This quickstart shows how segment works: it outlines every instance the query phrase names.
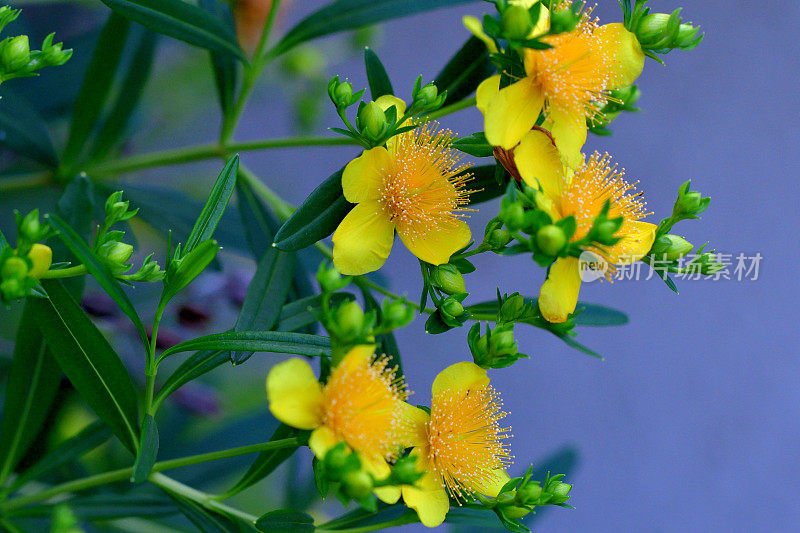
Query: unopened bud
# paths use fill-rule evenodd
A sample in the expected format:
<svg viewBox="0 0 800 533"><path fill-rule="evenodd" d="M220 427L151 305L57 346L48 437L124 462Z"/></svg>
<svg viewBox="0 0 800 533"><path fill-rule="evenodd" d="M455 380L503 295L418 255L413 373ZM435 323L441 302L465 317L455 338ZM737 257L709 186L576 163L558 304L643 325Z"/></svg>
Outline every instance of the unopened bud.
<svg viewBox="0 0 800 533"><path fill-rule="evenodd" d="M359 500L369 495L373 487L373 480L369 473L363 470L356 470L345 473L342 479L342 486L346 495L356 500Z"/></svg>
<svg viewBox="0 0 800 533"><path fill-rule="evenodd" d="M522 227L525 217L523 206L518 202L512 202L502 207L499 215L509 230L514 231Z"/></svg>
<svg viewBox="0 0 800 533"><path fill-rule="evenodd" d="M504 11L501 16L502 27L504 36L510 40L525 40L533 29L533 23L529 11L525 7L518 5L510 5Z"/></svg>
<svg viewBox="0 0 800 533"><path fill-rule="evenodd" d="M543 491L542 490L541 486L534 482L530 482L518 490L516 498L517 502L527 505L534 505L539 499Z"/></svg>
<svg viewBox="0 0 800 533"><path fill-rule="evenodd" d="M6 72L14 72L26 66L30 60L30 55L29 40L27 35L21 35L6 41L0 52L0 62Z"/></svg>
<svg viewBox="0 0 800 533"><path fill-rule="evenodd" d="M384 305L382 316L383 324L393 329L403 327L409 324L414 318L414 309L409 306L404 302L400 300L394 300Z"/></svg>
<svg viewBox="0 0 800 533"><path fill-rule="evenodd" d="M431 280L433 284L444 292L450 295L457 294L461 294L466 292L465 282L463 277L459 270L453 264L444 264L434 268L431 273Z"/></svg>
<svg viewBox="0 0 800 533"><path fill-rule="evenodd" d="M580 20L581 16L570 8L564 9L556 9L550 12L550 32L554 34L572 31L577 25Z"/></svg>
<svg viewBox="0 0 800 533"><path fill-rule="evenodd" d="M536 235L536 239L537 245L542 252L549 256L557 256L563 249L567 242L564 232L560 227L550 224L539 229Z"/></svg>
<svg viewBox="0 0 800 533"><path fill-rule="evenodd" d="M641 18L636 29L636 35L643 47L654 49L670 49L674 48L685 49L692 49L700 42L697 36L699 29L689 24L681 23L676 15L661 13L646 14ZM675 26L677 22L677 32Z"/></svg>
<svg viewBox="0 0 800 533"><path fill-rule="evenodd" d="M124 265L132 255L133 251L133 246L120 242L109 242L101 246L99 250L99 254L112 264L119 265Z"/></svg>
<svg viewBox="0 0 800 533"><path fill-rule="evenodd" d="M40 240L42 232L42 226L39 220L39 213L37 208L25 216L19 226L19 232L21 236L30 241L36 241Z"/></svg>
<svg viewBox="0 0 800 533"><path fill-rule="evenodd" d="M386 121L386 117L381 107L376 102L372 101L363 106L359 111L357 117L357 123L360 131L369 137L374 140L380 138L385 131L387 125Z"/></svg>
<svg viewBox="0 0 800 533"><path fill-rule="evenodd" d="M392 469L393 480L402 485L414 485L424 474L424 472L418 471L415 458L411 456L407 456L399 459L398 460Z"/></svg>
<svg viewBox="0 0 800 533"><path fill-rule="evenodd" d="M682 237L676 235L668 234L658 238L651 249L651 253L657 258L662 258L670 261L674 261L690 253L694 248L692 244Z"/></svg>
<svg viewBox="0 0 800 533"><path fill-rule="evenodd" d="M343 443L332 448L325 454L324 461L325 472L328 478L332 480L339 480L347 469L351 453Z"/></svg>
<svg viewBox="0 0 800 533"><path fill-rule="evenodd" d="M556 504L566 502L569 498L569 494L572 488L571 484L564 483L559 481L556 486L552 488L550 492L552 496L550 502Z"/></svg>
<svg viewBox="0 0 800 533"><path fill-rule="evenodd" d="M32 267L28 275L39 280L49 269L52 263L52 252L51 248L43 244L35 243L28 254L28 258L32 261Z"/></svg>
<svg viewBox="0 0 800 533"><path fill-rule="evenodd" d="M349 102L352 97L353 93L353 87L349 82L345 81L337 86L334 92L336 99L340 102Z"/></svg>
<svg viewBox="0 0 800 533"><path fill-rule="evenodd" d="M22 258L15 256L7 258L0 270L0 279L5 280L13 280L11 279L21 280L25 278L29 273L28 263Z"/></svg>
<svg viewBox="0 0 800 533"><path fill-rule="evenodd" d="M493 230L489 236L488 241L493 250L499 250L503 248L510 243L513 238L511 234L508 230L501 229Z"/></svg>
<svg viewBox="0 0 800 533"><path fill-rule="evenodd" d="M416 100L422 104L422 106L427 107L431 105L435 102L438 97L438 90L436 86L432 84L428 84L420 89L416 96Z"/></svg>
<svg viewBox="0 0 800 533"><path fill-rule="evenodd" d="M459 301L452 297L448 297L443 303L441 308L442 312L450 317L455 318L460 317L464 313L464 309L462 305Z"/></svg>
<svg viewBox="0 0 800 533"><path fill-rule="evenodd" d="M364 324L364 314L360 305L356 301L351 301L342 304L335 312L335 316L338 327L337 333L344 339L351 339L356 338L360 334Z"/></svg>

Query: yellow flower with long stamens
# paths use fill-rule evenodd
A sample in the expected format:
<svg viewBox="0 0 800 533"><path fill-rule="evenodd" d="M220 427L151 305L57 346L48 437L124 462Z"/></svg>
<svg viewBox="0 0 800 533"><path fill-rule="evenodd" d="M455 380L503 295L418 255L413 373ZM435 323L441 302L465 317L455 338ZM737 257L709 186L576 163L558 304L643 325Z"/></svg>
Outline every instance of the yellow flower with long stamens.
<svg viewBox="0 0 800 533"><path fill-rule="evenodd" d="M357 453L365 469L377 479L385 479L391 471L387 461L393 459L400 450L400 443L404 441L403 420L404 401L408 395L403 379L396 376L396 368L388 367L388 357L374 357L374 345L360 345L353 348L332 371L326 384L319 384L308 362L298 358L290 359L273 367L268 376L266 384L270 410L277 419L293 427L311 431L309 446L317 457L322 459L329 450L342 441ZM400 497L400 487L388 486L375 489L375 494L386 503L395 503Z"/></svg>
<svg viewBox="0 0 800 533"><path fill-rule="evenodd" d="M644 65L644 55L636 37L621 24L615 23L600 26L585 13L575 30L559 34L544 36L540 39L553 47L546 50L524 48L523 57L526 76L500 90L500 75L487 79L479 87L476 94L477 106L485 117L485 133L489 143L507 150L513 148L536 123L541 112L545 112L545 128L552 132L558 147L567 164L574 168L581 163L580 149L585 142L587 133L586 120L594 119L608 100L608 91L630 85L640 75Z"/></svg>
<svg viewBox="0 0 800 533"><path fill-rule="evenodd" d="M436 265L448 262L452 254L470 243L471 232L463 218L470 191L464 187L472 176L462 172L468 167L450 146L453 134L428 123L410 131L391 138L385 147L376 147L366 151L347 165L342 175L342 187L346 200L356 205L340 224L333 236L333 263L342 274L359 275L379 269L386 260L392 247L395 231L409 250L421 260ZM405 104L394 98L375 101L384 108L394 104L398 108L398 117L405 112Z"/></svg>
<svg viewBox="0 0 800 533"><path fill-rule="evenodd" d="M510 479L505 469L513 460L505 443L510 428L501 428L498 421L505 417L498 393L491 387L485 370L470 362L461 362L448 367L439 374L433 384L430 414L423 410L406 404L406 416L411 426L409 445L414 446L411 454L417 458L417 467L425 473L415 486L406 485L402 486L402 495L407 506L416 510L421 522L427 527L436 527L443 522L450 506L450 497L460 501L474 498L477 493L496 498L503 485Z"/></svg>
<svg viewBox="0 0 800 533"><path fill-rule="evenodd" d="M649 252L654 242L656 225L641 221L648 214L641 193L630 193L636 188L623 179L624 172L611 164L609 156L596 153L574 172L564 165L552 140L545 132L536 129L529 132L514 150L514 161L521 178L530 185L543 191L536 198L538 207L546 211L554 221L569 216L574 216L577 228L572 238L573 242L587 236L595 218L602 210L606 202L610 201L609 218L623 217L624 221L616 236L621 239L613 246L590 250L602 257L612 266L637 261ZM576 307L581 280L578 258L557 258L550 268L547 279L541 289L538 301L543 316L550 322L564 322Z"/></svg>

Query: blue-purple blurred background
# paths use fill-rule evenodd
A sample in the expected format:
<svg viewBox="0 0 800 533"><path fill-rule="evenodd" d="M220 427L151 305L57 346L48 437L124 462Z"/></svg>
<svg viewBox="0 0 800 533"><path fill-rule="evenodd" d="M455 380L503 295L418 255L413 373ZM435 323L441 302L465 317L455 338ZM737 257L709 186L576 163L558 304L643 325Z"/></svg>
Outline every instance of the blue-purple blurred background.
<svg viewBox="0 0 800 533"><path fill-rule="evenodd" d="M566 445L574 447L580 458L567 480L575 484L571 501L577 510L550 509L536 524L536 531L653 532L690 531L798 531L800 523L800 401L796 303L800 284L796 275L799 189L796 129L800 75L796 53L800 8L794 3L652 1L653 9L668 12L684 4L684 17L700 25L707 37L695 51L669 53L664 68L649 59L639 83L641 113L624 115L612 125L614 136L590 139L587 150L609 151L645 193L654 220L669 214L678 186L687 179L713 201L700 222L684 222L675 229L697 244L708 240L720 253L762 255L758 280L678 281L680 296L656 279L583 285L581 299L622 309L632 318L629 325L618 328L580 330L579 340L607 355L602 362L574 351L546 332L517 326L521 350L532 355L511 368L492 372L493 384L502 392L515 438L511 441L520 471ZM215 140L219 117L210 77L204 73L181 96L169 93L171 70L206 65L202 53L170 42L151 83L131 150L137 152ZM400 96L408 97L417 74L429 80L468 36L460 23L462 14L482 15L491 6L478 2L386 23L377 49ZM246 153L241 159L288 200L298 203L324 178L357 153L353 148L339 147ZM419 403L427 402L432 378L446 365L469 358L465 329L438 336L425 335L422 320L397 334L409 381ZM466 279L475 301L493 298L496 288L536 295L544 273L525 257L511 259L488 255L475 260L479 270ZM289 107L293 95L269 75L256 92L236 137L241 140L290 135L296 130ZM219 166L217 162L146 173L128 180L170 180L201 197ZM416 298L420 284L417 261L398 243L384 271L393 289ZM350 78L356 88L367 86L360 56L350 52L348 61L328 63L325 74ZM482 129L480 113L473 109L445 118L444 125L464 135ZM294 2L281 24L284 29L324 2ZM616 1L602 0L595 12L605 23L622 19ZM496 204L486 205L470 222L476 234L496 211ZM333 39L321 43L322 51L336 58L342 42ZM338 124L327 106L316 132ZM235 383L238 369L222 367L226 383ZM61 34L70 32L51 19L50 26Z"/></svg>

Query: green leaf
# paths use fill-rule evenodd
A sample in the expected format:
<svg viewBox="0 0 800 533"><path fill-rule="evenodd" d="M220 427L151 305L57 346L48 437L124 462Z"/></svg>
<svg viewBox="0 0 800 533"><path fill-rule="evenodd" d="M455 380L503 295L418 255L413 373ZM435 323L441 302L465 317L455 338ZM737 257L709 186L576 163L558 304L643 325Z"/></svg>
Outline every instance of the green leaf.
<svg viewBox="0 0 800 533"><path fill-rule="evenodd" d="M187 383L205 374L229 361L229 352L222 350L204 350L196 353L183 362L170 376L161 388L155 398L155 402L159 404L171 394L178 389Z"/></svg>
<svg viewBox="0 0 800 533"><path fill-rule="evenodd" d="M460 151L476 157L493 157L494 153L494 147L489 144L483 132L477 132L469 136L456 138L451 145L454 148Z"/></svg>
<svg viewBox="0 0 800 533"><path fill-rule="evenodd" d="M287 304L282 307L277 323L273 329L276 331L283 331L287 332L300 330L309 326L317 322L317 314L321 309L321 295L315 295L299 299ZM330 307L334 308L346 301L351 301L355 298L351 293L334 293L330 295L331 300Z"/></svg>
<svg viewBox="0 0 800 533"><path fill-rule="evenodd" d="M211 50L209 54L221 108L225 116L232 110L238 81L238 63L231 55ZM230 33L235 32L232 14L229 6L217 0L199 0L198 5L217 19L227 28Z"/></svg>
<svg viewBox="0 0 800 533"><path fill-rule="evenodd" d="M256 459L247 471L238 482L221 497L221 499L227 499L248 488L263 479L269 475L296 451L298 447L286 447L262 452ZM293 437L298 435L299 430L281 423L272 434L270 441L280 440Z"/></svg>
<svg viewBox="0 0 800 533"><path fill-rule="evenodd" d="M339 0L330 3L308 16L291 29L275 47L270 54L279 55L306 41L334 33L350 30L384 21L417 13L464 3L471 0Z"/></svg>
<svg viewBox="0 0 800 533"><path fill-rule="evenodd" d="M0 229L0 252L7 246L9 245L2 231Z"/></svg>
<svg viewBox="0 0 800 533"><path fill-rule="evenodd" d="M264 256L274 240L274 233L279 224L256 195L249 183L243 180L237 180L236 189L239 211L247 242L254 258L258 260Z"/></svg>
<svg viewBox="0 0 800 533"><path fill-rule="evenodd" d="M88 239L91 233L93 219L95 190L91 181L84 175L79 175L70 181L57 203L55 212L84 240ZM80 261L58 237L49 242L54 257L62 259L71 263L79 263ZM80 299L85 286L85 275L61 280L64 285L76 299Z"/></svg>
<svg viewBox="0 0 800 533"><path fill-rule="evenodd" d="M59 231L59 237L80 262L85 265L88 271L133 323L137 330L143 343L147 343L148 337L143 325L131 301L123 291L120 285L111 273L89 247L85 241L60 217L54 213L47 217L53 228Z"/></svg>
<svg viewBox="0 0 800 533"><path fill-rule="evenodd" d="M14 356L9 373L5 394L0 440L0 482L4 482L27 450L42 428L55 398L61 379L61 373L56 371L53 358L43 341L37 327L39 316L31 298L25 304L19 325L14 350Z"/></svg>
<svg viewBox="0 0 800 533"><path fill-rule="evenodd" d="M43 280L42 284L49 297L29 300L36 314L40 331L61 368L83 399L108 426L129 450L134 451L138 446L137 396L127 371L119 358L106 339L58 280Z"/></svg>
<svg viewBox="0 0 800 533"><path fill-rule="evenodd" d="M202 533L241 533L241 529L237 523L227 517L204 508L197 503L177 493L162 487L161 487L169 497L173 499L178 508L198 529Z"/></svg>
<svg viewBox="0 0 800 533"><path fill-rule="evenodd" d="M387 73L382 63L375 52L367 46L364 52L365 66L372 100L376 100L381 96L394 94L391 82Z"/></svg>
<svg viewBox="0 0 800 533"><path fill-rule="evenodd" d="M471 173L474 177L465 184L467 188L476 192L472 193L469 198L469 205L473 205L486 202L492 200L501 196L505 193L507 184L499 184L495 176L495 165L484 165L467 169L464 173Z"/></svg>
<svg viewBox="0 0 800 533"><path fill-rule="evenodd" d="M344 199L341 183L343 168L329 177L314 190L303 203L279 230L275 238L275 247L285 251L296 251L311 245L332 234L353 206Z"/></svg>
<svg viewBox="0 0 800 533"><path fill-rule="evenodd" d="M265 331L243 331L241 332L228 332L208 335L180 343L164 351L161 355L161 359L177 353L199 350L239 350L246 351L280 353L313 356L330 355L330 343L329 338L315 335L296 333Z"/></svg>
<svg viewBox="0 0 800 533"><path fill-rule="evenodd" d="M606 306L578 301L576 309L580 311L574 318L575 325L600 327L607 326L618 326L627 324L629 320L628 316L621 311ZM496 314L499 309L497 299L471 305L466 308L469 312L483 315L488 314ZM536 298L525 298L525 302L536 306Z"/></svg>
<svg viewBox="0 0 800 533"><path fill-rule="evenodd" d="M96 521L104 521L136 517L159 517L174 514L179 511L173 502L162 495L142 492L138 494L129 492L121 495L104 493L70 498L68 504L71 511L82 520ZM51 504L40 505L23 507L9 511L9 515L17 517L50 517L58 506L66 504L62 500Z"/></svg>
<svg viewBox="0 0 800 533"><path fill-rule="evenodd" d="M31 481L39 479L65 465L80 458L85 454L106 442L111 435L109 428L101 421L96 421L83 429L76 435L64 441L16 478L9 488L9 492L13 492Z"/></svg>
<svg viewBox="0 0 800 533"><path fill-rule="evenodd" d="M235 155L228 160L217 179L208 198L189 235L183 248L183 256L187 255L200 243L212 238L229 202L236 184L236 177L239 166L239 156Z"/></svg>
<svg viewBox="0 0 800 533"><path fill-rule="evenodd" d="M255 526L258 531L266 533L284 533L288 532L299 533L311 533L315 531L314 520L310 515L299 511L287 509L279 509L265 514L256 521Z"/></svg>
<svg viewBox="0 0 800 533"><path fill-rule="evenodd" d="M237 43L235 36L216 18L199 7L181 0L102 0L106 5L119 15L135 21L154 31L200 47L232 55L245 62L246 57Z"/></svg>
<svg viewBox="0 0 800 533"><path fill-rule="evenodd" d="M156 461L159 447L159 437L157 425L152 415L148 413L145 416L142 424L140 444L134 465L131 480L132 483L137 484L144 482L149 475Z"/></svg>
<svg viewBox="0 0 800 533"><path fill-rule="evenodd" d="M440 93L447 89L447 95L444 105L448 105L461 101L475 91L480 83L492 75L493 69L485 43L476 37L472 36L445 66L441 72L434 79Z"/></svg>
<svg viewBox="0 0 800 533"><path fill-rule="evenodd" d="M92 58L83 80L80 91L74 103L71 125L67 142L62 158L60 169L66 175L70 174L101 114L111 89L117 69L126 44L130 25L130 21L113 12L109 17L96 44Z"/></svg>
<svg viewBox="0 0 800 533"><path fill-rule="evenodd" d="M130 64L127 68L127 75L123 81L119 92L106 120L97 136L97 139L89 154L90 161L98 161L104 158L121 138L125 131L134 110L140 99L152 67L158 36L152 32L146 30L139 33L139 41Z"/></svg>
<svg viewBox="0 0 800 533"><path fill-rule="evenodd" d="M283 252L274 247L270 247L259 263L253 279L248 288L241 310L234 327L234 331L267 331L272 329L278 319L292 283L295 266L294 254ZM253 353L236 351L231 353L231 360L233 364L239 364L245 362Z"/></svg>
<svg viewBox="0 0 800 533"><path fill-rule="evenodd" d="M382 502L379 503L377 512L373 512L360 508L355 509L337 518L319 526L320 529L327 531L346 530L358 530L369 531L369 528L389 523L394 526L415 523L419 522L416 512L401 504L389 505ZM453 512L455 507L450 509L448 514Z"/></svg>
<svg viewBox="0 0 800 533"><path fill-rule="evenodd" d="M24 98L13 95L7 95L0 107L0 146L31 159L52 167L58 164L57 156L45 121L37 111L26 102Z"/></svg>

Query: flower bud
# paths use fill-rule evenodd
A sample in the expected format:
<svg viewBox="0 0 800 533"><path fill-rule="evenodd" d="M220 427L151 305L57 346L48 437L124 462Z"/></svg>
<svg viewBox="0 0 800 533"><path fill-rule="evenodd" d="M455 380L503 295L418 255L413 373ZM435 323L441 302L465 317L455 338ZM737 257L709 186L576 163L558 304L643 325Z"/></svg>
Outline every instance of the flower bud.
<svg viewBox="0 0 800 533"><path fill-rule="evenodd" d="M28 275L37 279L41 278L49 269L52 263L52 251L50 247L39 243L34 243L27 257L32 261L32 267Z"/></svg>
<svg viewBox="0 0 800 533"><path fill-rule="evenodd" d="M10 278L4 279L0 283L0 296L2 296L3 300L8 301L15 300L27 296L26 284L23 280L15 278Z"/></svg>
<svg viewBox="0 0 800 533"><path fill-rule="evenodd" d="M348 102L351 100L353 93L353 87L349 82L345 81L337 86L334 91L334 95L337 101L342 102Z"/></svg>
<svg viewBox="0 0 800 533"><path fill-rule="evenodd" d="M352 278L350 276L344 277L333 267L328 265L326 262L322 262L319 266L316 274L316 278L323 292L334 292L341 289L349 284Z"/></svg>
<svg viewBox="0 0 800 533"><path fill-rule="evenodd" d="M30 55L29 40L27 35L21 35L6 41L0 52L0 63L7 73L18 71L27 65L30 60Z"/></svg>
<svg viewBox="0 0 800 533"><path fill-rule="evenodd" d="M349 301L341 305L335 312L335 319L338 326L337 333L343 339L353 339L359 336L364 325L364 314L360 305L354 301Z"/></svg>
<svg viewBox="0 0 800 533"><path fill-rule="evenodd" d="M5 280L21 280L28 276L29 272L28 262L21 258L16 256L12 256L7 258L0 269L0 279Z"/></svg>
<svg viewBox="0 0 800 533"><path fill-rule="evenodd" d="M397 460L396 464L392 467L392 477L395 482L400 485L414 485L425 473L418 470L416 464L416 459L411 456L406 456Z"/></svg>
<svg viewBox="0 0 800 533"><path fill-rule="evenodd" d="M556 9L550 12L550 32L553 34L568 32L573 30L577 25L580 20L581 16L570 8L564 9Z"/></svg>
<svg viewBox="0 0 800 533"><path fill-rule="evenodd" d="M525 7L518 5L509 5L503 12L501 16L501 20L503 31L503 35L509 40L525 40L533 29L533 23L529 11Z"/></svg>
<svg viewBox="0 0 800 533"><path fill-rule="evenodd" d="M373 480L369 473L362 469L355 470L345 473L341 480L344 493L352 499L357 500L364 498L370 494L374 485Z"/></svg>
<svg viewBox="0 0 800 533"><path fill-rule="evenodd" d="M528 482L525 486L520 488L517 492L516 501L521 504L528 505L535 505L538 501L543 491L540 485L534 482Z"/></svg>
<svg viewBox="0 0 800 533"><path fill-rule="evenodd" d="M409 324L414 318L414 309L407 305L404 301L398 300L394 300L387 303L385 303L382 312L382 321L383 325L392 329L400 328Z"/></svg>
<svg viewBox="0 0 800 533"><path fill-rule="evenodd" d="M423 107L427 107L435 103L437 98L439 94L438 89L434 84L428 84L423 87L420 90L417 94L415 100L421 103Z"/></svg>
<svg viewBox="0 0 800 533"><path fill-rule="evenodd" d="M567 242L564 232L560 227L550 224L539 229L536 235L536 241L537 245L542 252L549 256L557 256L563 249Z"/></svg>
<svg viewBox="0 0 800 533"><path fill-rule="evenodd" d="M500 229L496 229L491 232L487 241L492 248L492 249L496 251L501 249L511 242L512 238L511 234L508 230Z"/></svg>
<svg viewBox="0 0 800 533"><path fill-rule="evenodd" d="M324 457L324 465L326 476L330 479L335 481L340 480L342 476L350 467L352 453L348 450L344 443L340 443L329 450Z"/></svg>
<svg viewBox="0 0 800 533"><path fill-rule="evenodd" d="M503 515L508 519L513 520L519 519L524 517L532 511L524 507L514 505L512 506L507 506L502 508Z"/></svg>
<svg viewBox="0 0 800 533"><path fill-rule="evenodd" d="M517 230L523 226L525 218L524 207L518 202L512 202L502 206L499 216L510 230L513 231Z"/></svg>
<svg viewBox="0 0 800 533"><path fill-rule="evenodd" d="M455 318L460 317L464 313L464 309L462 305L459 301L452 297L448 297L442 304L441 309L442 313L450 317Z"/></svg>
<svg viewBox="0 0 800 533"><path fill-rule="evenodd" d="M564 483L559 481L550 491L551 499L549 503L556 504L563 503L569 500L569 494L572 488L571 484Z"/></svg>
<svg viewBox="0 0 800 533"><path fill-rule="evenodd" d="M692 244L682 237L670 234L660 236L654 244L650 252L658 259L662 258L670 261L674 261L690 253L694 248Z"/></svg>
<svg viewBox="0 0 800 533"><path fill-rule="evenodd" d="M463 277L459 270L453 264L444 264L435 267L431 273L431 280L434 286L440 289L448 295L461 294L466 292L465 282Z"/></svg>
<svg viewBox="0 0 800 533"><path fill-rule="evenodd" d="M677 49L692 50L703 37L697 38L699 29L689 24L683 24L676 14L654 13L643 16L640 20L635 32L638 39L643 47L657 50L679 48Z"/></svg>
<svg viewBox="0 0 800 533"><path fill-rule="evenodd" d="M20 236L29 241L35 242L41 240L44 232L39 220L39 213L38 209L34 209L23 218L19 225L18 230Z"/></svg>
<svg viewBox="0 0 800 533"><path fill-rule="evenodd" d="M362 106L357 115L357 123L359 130L373 140L379 139L385 132L388 125L386 121L386 117L380 105L373 101Z"/></svg>
<svg viewBox="0 0 800 533"><path fill-rule="evenodd" d="M108 242L99 247L98 254L110 263L117 265L124 265L131 256L133 252L133 246L120 242Z"/></svg>

